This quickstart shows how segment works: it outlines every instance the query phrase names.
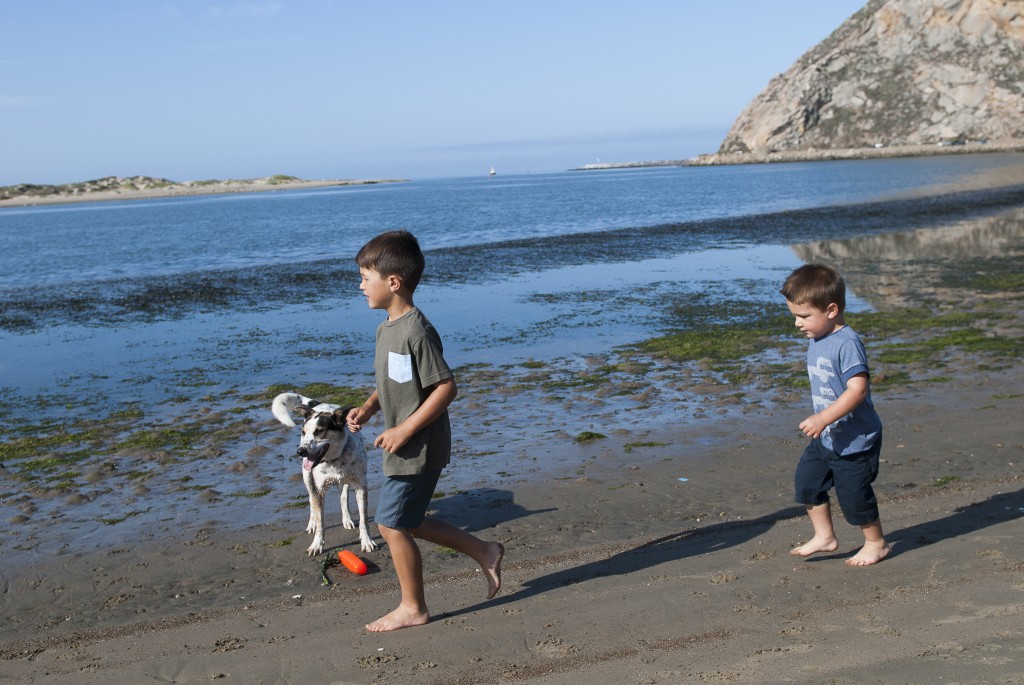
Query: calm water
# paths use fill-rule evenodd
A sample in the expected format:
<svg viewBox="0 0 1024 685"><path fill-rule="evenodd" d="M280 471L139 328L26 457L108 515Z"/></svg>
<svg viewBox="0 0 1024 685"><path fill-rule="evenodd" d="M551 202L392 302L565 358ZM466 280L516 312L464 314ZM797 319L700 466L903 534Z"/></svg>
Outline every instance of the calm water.
<svg viewBox="0 0 1024 685"><path fill-rule="evenodd" d="M668 168L423 181L385 185L0 210L0 385L12 405L58 391L76 397L103 397L105 402L159 401L200 385L214 389L259 389L278 382L365 380L379 312L368 311L358 292L352 256L364 242L382 230L404 226L417 234L428 253L428 273L416 300L441 329L452 364L509 362L528 358L591 354L656 334L664 325L664 302L688 293L721 299L774 298L778 282L801 261L792 244L934 225L942 215L985 212L994 205L1024 204L1019 189L1010 196L944 200L952 190L1024 182L1024 156L993 154L886 160L700 168Z"/></svg>
<svg viewBox="0 0 1024 685"><path fill-rule="evenodd" d="M0 209L0 291L27 287L48 289L101 280L116 280L330 259L349 260L364 242L381 231L402 226L416 233L427 250L752 215L908 196L946 186L971 183L1022 165L1019 155L972 155L891 160L698 168L668 168L423 181L395 184L174 199L95 203L20 209Z"/></svg>

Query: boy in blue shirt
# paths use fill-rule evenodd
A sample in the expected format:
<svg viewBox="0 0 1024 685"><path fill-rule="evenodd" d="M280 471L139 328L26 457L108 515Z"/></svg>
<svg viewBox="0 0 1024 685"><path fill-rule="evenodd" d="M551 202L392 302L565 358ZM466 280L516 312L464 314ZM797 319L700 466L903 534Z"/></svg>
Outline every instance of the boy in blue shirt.
<svg viewBox="0 0 1024 685"><path fill-rule="evenodd" d="M353 408L346 417L349 429L356 433L378 410L383 413L385 430L375 439L374 446L383 448L384 478L374 519L392 555L401 590L401 602L396 609L366 626L373 633L426 624L431 618L425 602L421 555L416 539L423 539L467 554L480 565L488 584L486 598L493 598L501 586L500 567L504 551L501 543L484 541L442 520L426 514L443 467L450 463L451 433L447 408L458 394L453 374L444 359L439 333L413 303L413 293L424 270L425 261L416 238L406 230L385 232L365 244L355 258L361 272L360 288L372 309L384 309L389 317L377 328L375 362L376 389L361 407Z"/></svg>
<svg viewBox="0 0 1024 685"><path fill-rule="evenodd" d="M805 505L814 530L811 540L791 550L791 554L804 557L820 552L832 552L838 548L829 504L829 491L833 486L846 521L861 528L866 542L860 551L844 563L851 566L865 566L877 563L889 554L890 548L884 539L875 495L871 485L878 473L882 426L871 399L866 351L859 337L844 321L845 283L838 271L825 265L809 264L796 269L786 280L781 290L797 327L811 340L807 353L807 366L811 384L814 413L799 424L800 430L811 439L798 464L795 476L796 501Z"/></svg>

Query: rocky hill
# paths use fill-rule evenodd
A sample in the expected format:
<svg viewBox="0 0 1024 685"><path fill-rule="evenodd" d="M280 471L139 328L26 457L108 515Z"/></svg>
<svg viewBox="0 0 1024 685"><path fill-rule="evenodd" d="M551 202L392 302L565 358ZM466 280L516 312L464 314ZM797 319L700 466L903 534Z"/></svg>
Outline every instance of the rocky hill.
<svg viewBox="0 0 1024 685"><path fill-rule="evenodd" d="M719 149L718 157L847 149L884 148L967 143L1021 141L1024 137L1024 0L871 0L825 40L802 56L788 71L776 77L741 113Z"/></svg>

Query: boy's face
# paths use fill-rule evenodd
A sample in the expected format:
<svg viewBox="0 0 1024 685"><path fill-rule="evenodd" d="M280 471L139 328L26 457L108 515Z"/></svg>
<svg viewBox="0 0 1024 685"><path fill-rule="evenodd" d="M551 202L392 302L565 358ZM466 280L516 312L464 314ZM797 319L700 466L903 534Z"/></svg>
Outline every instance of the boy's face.
<svg viewBox="0 0 1024 685"><path fill-rule="evenodd" d="M797 304L787 300L787 306L795 318L795 325L808 338L817 339L835 331L838 324L839 307L834 303L829 304L826 310L819 309L813 305L805 303Z"/></svg>
<svg viewBox="0 0 1024 685"><path fill-rule="evenodd" d="M360 268L361 279L359 288L367 299L368 304L371 309L387 309L392 300L394 291L392 286L395 285L397 290L397 277L386 277L374 270L366 268Z"/></svg>

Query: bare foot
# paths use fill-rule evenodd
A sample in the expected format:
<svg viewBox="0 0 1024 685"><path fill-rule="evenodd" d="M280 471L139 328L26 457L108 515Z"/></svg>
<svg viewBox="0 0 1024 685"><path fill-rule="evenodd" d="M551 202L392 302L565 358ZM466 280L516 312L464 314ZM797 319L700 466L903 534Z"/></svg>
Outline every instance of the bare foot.
<svg viewBox="0 0 1024 685"><path fill-rule="evenodd" d="M504 548L502 543L491 543L490 554L485 565L481 565L487 577L488 583L488 592L485 598L490 599L496 595L501 586L501 565L504 553Z"/></svg>
<svg viewBox="0 0 1024 685"><path fill-rule="evenodd" d="M866 542L858 553L844 562L850 566L868 566L878 563L888 555L891 548L884 540L879 542Z"/></svg>
<svg viewBox="0 0 1024 685"><path fill-rule="evenodd" d="M430 620L429 613L421 613L407 610L401 606L388 614L365 626L368 631L373 632L386 632L408 627L412 627L427 624Z"/></svg>
<svg viewBox="0 0 1024 685"><path fill-rule="evenodd" d="M807 557L819 552L831 552L838 549L838 542L835 537L819 540L816 536L806 543L790 550L790 554L802 557Z"/></svg>

